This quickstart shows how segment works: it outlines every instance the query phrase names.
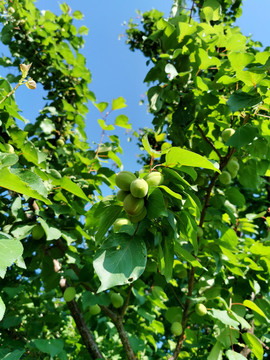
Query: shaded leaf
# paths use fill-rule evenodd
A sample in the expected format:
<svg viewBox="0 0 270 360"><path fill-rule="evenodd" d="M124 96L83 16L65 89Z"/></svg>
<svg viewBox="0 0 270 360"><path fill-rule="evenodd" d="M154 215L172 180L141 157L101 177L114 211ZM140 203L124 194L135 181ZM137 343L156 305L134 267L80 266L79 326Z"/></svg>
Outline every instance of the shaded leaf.
<svg viewBox="0 0 270 360"><path fill-rule="evenodd" d="M112 234L103 244L100 250L98 250L95 256L93 264L96 272L101 282L101 285L98 290L99 293L114 286L127 284L132 282L139 278L145 269L147 257L146 246L142 238L130 236L126 233L118 233L116 234Z"/></svg>

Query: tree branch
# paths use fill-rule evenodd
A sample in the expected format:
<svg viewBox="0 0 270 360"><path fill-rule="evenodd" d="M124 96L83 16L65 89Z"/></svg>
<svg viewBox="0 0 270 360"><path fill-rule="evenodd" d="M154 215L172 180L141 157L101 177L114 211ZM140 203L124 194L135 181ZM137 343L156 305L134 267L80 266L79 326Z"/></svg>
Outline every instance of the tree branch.
<svg viewBox="0 0 270 360"><path fill-rule="evenodd" d="M93 359L104 359L104 358L97 345L91 333L77 304L75 300L73 300L66 303L69 309L70 313L73 318L75 322L79 332L88 352ZM65 279L61 278L60 282L59 282L62 293L69 287ZM53 258L54 268L54 272L59 272L61 268L59 261Z"/></svg>
<svg viewBox="0 0 270 360"><path fill-rule="evenodd" d="M208 139L201 128L197 123L196 125L197 129L199 130L202 136L205 140L212 148L216 153L221 160L222 158L222 157L218 150L215 147L213 143L212 143L210 139Z"/></svg>

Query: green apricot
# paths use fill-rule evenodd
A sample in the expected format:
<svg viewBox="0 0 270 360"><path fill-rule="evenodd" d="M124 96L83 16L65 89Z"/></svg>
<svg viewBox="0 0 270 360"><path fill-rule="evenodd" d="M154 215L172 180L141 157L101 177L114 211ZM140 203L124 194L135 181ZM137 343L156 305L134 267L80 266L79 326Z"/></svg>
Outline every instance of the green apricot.
<svg viewBox="0 0 270 360"><path fill-rule="evenodd" d="M144 199L140 198L136 198L131 194L130 194L126 196L123 203L123 206L126 212L130 215L135 215L139 214L142 210L144 206Z"/></svg>
<svg viewBox="0 0 270 360"><path fill-rule="evenodd" d="M117 193L116 198L117 196L117 199L123 202L125 198L129 193L130 192L126 191L120 189Z"/></svg>
<svg viewBox="0 0 270 360"><path fill-rule="evenodd" d="M227 171L223 171L219 176L219 181L224 185L229 185L231 181L231 176L229 172Z"/></svg>
<svg viewBox="0 0 270 360"><path fill-rule="evenodd" d="M122 296L120 294L116 293L112 293L110 296L111 302L113 306L113 307L118 308L122 307L124 302L124 300Z"/></svg>
<svg viewBox="0 0 270 360"><path fill-rule="evenodd" d="M65 141L61 138L59 138L56 142L59 147L61 147L65 145Z"/></svg>
<svg viewBox="0 0 270 360"><path fill-rule="evenodd" d="M182 334L183 331L182 324L179 322L176 321L172 323L171 327L171 331L174 335L178 336Z"/></svg>
<svg viewBox="0 0 270 360"><path fill-rule="evenodd" d="M148 191L148 184L144 179L138 178L133 181L132 182L130 186L130 191L133 196L137 198L143 198L147 195Z"/></svg>
<svg viewBox="0 0 270 360"><path fill-rule="evenodd" d="M157 186L161 185L164 179L163 175L159 172L155 171L148 174L144 177L144 179L147 183L149 187L152 186Z"/></svg>
<svg viewBox="0 0 270 360"><path fill-rule="evenodd" d="M99 305L98 304L94 304L96 305L93 305L89 307L89 311L91 315L96 315L100 313L101 311L101 309Z"/></svg>
<svg viewBox="0 0 270 360"><path fill-rule="evenodd" d="M5 146L6 152L11 154L14 153L14 147L10 144L5 144Z"/></svg>
<svg viewBox="0 0 270 360"><path fill-rule="evenodd" d="M130 225L130 220L129 220L125 218L120 218L116 220L113 225L113 228L115 232L118 232L123 225Z"/></svg>
<svg viewBox="0 0 270 360"><path fill-rule="evenodd" d="M231 175L233 174L237 174L239 170L239 163L235 160L232 159L228 162L227 167L227 168Z"/></svg>
<svg viewBox="0 0 270 360"><path fill-rule="evenodd" d="M75 297L76 293L76 291L74 287L69 287L65 289L64 294L63 296L65 301L68 302L72 301Z"/></svg>
<svg viewBox="0 0 270 360"><path fill-rule="evenodd" d="M143 220L147 214L147 209L146 211L145 205L140 212L138 214L134 215L129 215L129 218L132 223L137 223Z"/></svg>
<svg viewBox="0 0 270 360"><path fill-rule="evenodd" d="M207 314L207 308L205 307L206 306L200 303L198 303L197 305L196 303L195 310L196 314L199 316L203 316Z"/></svg>
<svg viewBox="0 0 270 360"><path fill-rule="evenodd" d="M118 187L122 190L126 191L130 191L130 185L132 182L132 181L136 179L136 177L132 172L128 171L121 171L116 175L115 182Z"/></svg>
<svg viewBox="0 0 270 360"><path fill-rule="evenodd" d="M35 225L32 230L32 236L34 240L40 240L45 234L44 230L41 225L37 224L39 225Z"/></svg>
<svg viewBox="0 0 270 360"><path fill-rule="evenodd" d="M221 135L222 137L223 142L226 143L229 139L235 132L235 130L231 128L228 128L224 130Z"/></svg>

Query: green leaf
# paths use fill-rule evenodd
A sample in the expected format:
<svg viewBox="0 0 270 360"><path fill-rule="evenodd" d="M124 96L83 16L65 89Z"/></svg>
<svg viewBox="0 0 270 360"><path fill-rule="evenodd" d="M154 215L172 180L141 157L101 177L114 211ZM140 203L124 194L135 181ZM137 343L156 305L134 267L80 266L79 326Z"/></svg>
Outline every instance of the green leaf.
<svg viewBox="0 0 270 360"><path fill-rule="evenodd" d="M232 112L237 112L235 111L241 110L245 108L249 108L256 105L260 103L262 99L260 95L256 93L255 95L251 95L240 90L236 91L232 94L227 102L227 104L230 108Z"/></svg>
<svg viewBox="0 0 270 360"><path fill-rule="evenodd" d="M203 13L207 22L210 22L211 20L215 21L219 20L220 16L220 3L216 0L206 0L204 3L202 10Z"/></svg>
<svg viewBox="0 0 270 360"><path fill-rule="evenodd" d="M0 169L2 168L11 166L17 163L19 159L17 155L15 154L4 153L0 153Z"/></svg>
<svg viewBox="0 0 270 360"><path fill-rule="evenodd" d="M95 256L93 264L96 272L101 282L101 286L99 287L98 292L106 290L114 286L128 284L138 279L145 269L147 257L146 246L144 240L136 236L130 236L125 233L111 234L103 244L100 250L98 250Z"/></svg>
<svg viewBox="0 0 270 360"><path fill-rule="evenodd" d="M165 66L165 71L169 76L169 80L173 80L178 74L177 69L176 71L175 67L171 64L170 63Z"/></svg>
<svg viewBox="0 0 270 360"><path fill-rule="evenodd" d="M12 264L22 256L23 252L23 247L20 241L19 240L11 239L6 239L2 237L1 239L0 237L0 277L2 277L3 278L6 272L7 267L11 266Z"/></svg>
<svg viewBox="0 0 270 360"><path fill-rule="evenodd" d="M46 118L46 119L43 120L40 125L41 128L45 134L51 134L54 130L55 132L55 125L52 121L52 120Z"/></svg>
<svg viewBox="0 0 270 360"><path fill-rule="evenodd" d="M5 305L1 297L0 298L0 321L2 320L6 309Z"/></svg>
<svg viewBox="0 0 270 360"><path fill-rule="evenodd" d="M231 318L226 310L212 309L209 312L208 310L208 314L215 319L220 321L224 324L232 327L238 329L239 323L239 322L234 320Z"/></svg>
<svg viewBox="0 0 270 360"><path fill-rule="evenodd" d="M20 169L14 168L16 169L11 169L11 172L17 176L24 182L28 184L30 188L36 191L41 195L46 198L48 196L48 192L39 176L32 172L28 170L24 169Z"/></svg>
<svg viewBox="0 0 270 360"><path fill-rule="evenodd" d="M65 176L65 177L62 178L60 182L61 187L67 191L85 200L89 201L88 197L85 194L81 188L69 178Z"/></svg>
<svg viewBox="0 0 270 360"><path fill-rule="evenodd" d="M178 147L172 147L174 148L170 148L166 155L166 162L165 164L170 167L173 167L179 165L183 165L187 166L204 168L209 169L216 171L220 173L218 167L214 165L214 164L204 157L200 155L190 151L182 149Z"/></svg>
<svg viewBox="0 0 270 360"><path fill-rule="evenodd" d="M32 340L34 344L41 352L49 354L52 358L53 357L57 355L64 350L64 341L61 339L51 339L47 340L41 339L35 339L33 340Z"/></svg>
<svg viewBox="0 0 270 360"><path fill-rule="evenodd" d="M168 283L171 279L173 270L174 256L174 243L173 236L169 236L164 239L163 243L159 245L159 268L160 272L165 278Z"/></svg>
<svg viewBox="0 0 270 360"><path fill-rule="evenodd" d="M254 56L251 54L239 52L230 52L232 53L228 54L228 58L230 62L232 67L235 71L240 70L244 69L243 68L254 60Z"/></svg>
<svg viewBox="0 0 270 360"><path fill-rule="evenodd" d="M60 238L61 236L61 231L59 230L55 227L48 224L44 219L40 218L38 218L39 221L46 234L46 240L48 241L52 240L56 240Z"/></svg>
<svg viewBox="0 0 270 360"><path fill-rule="evenodd" d="M3 360L20 360L22 356L25 352L25 350L15 350L7 354L2 358L0 359Z"/></svg>
<svg viewBox="0 0 270 360"><path fill-rule="evenodd" d="M112 225L119 216L122 210L122 206L114 205L110 204L110 205L105 207L102 212L99 223L98 230L96 234L96 243L99 244L104 240L104 237L107 232Z"/></svg>
<svg viewBox="0 0 270 360"><path fill-rule="evenodd" d="M110 124L111 125L106 125L106 124L105 120L102 119L98 119L98 122L100 126L103 130L107 130L111 131L109 130L114 130L114 126Z"/></svg>
<svg viewBox="0 0 270 360"><path fill-rule="evenodd" d="M245 124L247 125L242 126L235 131L235 132L229 139L226 143L226 145L235 147L239 149L240 148L250 143L258 134L258 130L256 127L249 124Z"/></svg>
<svg viewBox="0 0 270 360"><path fill-rule="evenodd" d="M142 139L142 144L145 150L150 156L154 158L158 158L161 157L162 153L162 152L154 150L151 148L147 135L144 135Z"/></svg>
<svg viewBox="0 0 270 360"><path fill-rule="evenodd" d="M173 191L168 187L164 185L160 185L159 188L161 188L165 190L168 194L178 199L182 200L182 196L180 194Z"/></svg>
<svg viewBox="0 0 270 360"><path fill-rule="evenodd" d="M217 341L211 350L207 358L207 360L222 360L222 352L223 354L222 348L223 348L221 343L218 341Z"/></svg>
<svg viewBox="0 0 270 360"><path fill-rule="evenodd" d="M2 187L21 194L43 201L46 205L51 205L51 201L47 199L41 194L39 194L36 190L32 190L29 184L23 181L22 181L20 177L10 172L9 169L5 168L4 169L0 169L0 187Z"/></svg>
<svg viewBox="0 0 270 360"><path fill-rule="evenodd" d="M265 319L266 317L266 316L262 310L253 302L249 300L244 300L243 305L251 309L256 312L260 315L264 317Z"/></svg>
<svg viewBox="0 0 270 360"><path fill-rule="evenodd" d="M112 104L112 110L116 110L121 109L127 107L127 105L125 103L125 99L122 97L118 97L117 99L113 99Z"/></svg>
<svg viewBox="0 0 270 360"><path fill-rule="evenodd" d="M73 17L78 20L79 20L83 18L84 16L82 12L78 10L76 10L75 12L74 10Z"/></svg>
<svg viewBox="0 0 270 360"><path fill-rule="evenodd" d="M234 352L236 351L231 350L227 350L225 354L226 354L227 358L230 360L247 360L247 358L239 353Z"/></svg>
<svg viewBox="0 0 270 360"><path fill-rule="evenodd" d="M168 216L167 209L166 209L163 195L160 189L157 188L153 191L152 191L147 200L147 214L148 218L152 219L157 218L161 216Z"/></svg>
<svg viewBox="0 0 270 360"><path fill-rule="evenodd" d="M181 246L182 245L177 244L175 248L175 251L179 257L180 256L184 261L188 261L193 267L198 267L203 268L203 267L199 262L199 261L194 258L193 255L192 255Z"/></svg>
<svg viewBox="0 0 270 360"><path fill-rule="evenodd" d="M94 104L98 109L101 113L107 108L109 104L106 102L102 102L98 103L94 103Z"/></svg>
<svg viewBox="0 0 270 360"><path fill-rule="evenodd" d="M26 160L35 164L36 165L41 167L45 169L46 166L42 164L41 163L45 161L47 159L47 155L43 152L39 151L31 142L27 142L26 144L22 146L22 153Z"/></svg>
<svg viewBox="0 0 270 360"><path fill-rule="evenodd" d="M263 348L260 342L259 341L253 334L249 333L243 333L242 336L245 343L251 350L253 354L257 357L258 360L263 360L263 355L264 353Z"/></svg>
<svg viewBox="0 0 270 360"><path fill-rule="evenodd" d="M131 129L131 124L128 124L129 118L125 115L120 115L116 117L115 121L115 125L121 127L125 128L126 129Z"/></svg>
<svg viewBox="0 0 270 360"><path fill-rule="evenodd" d="M226 196L226 197L229 201L231 203L239 207L240 207L244 206L246 201L244 196L237 188L233 187L234 188L230 188L225 192Z"/></svg>

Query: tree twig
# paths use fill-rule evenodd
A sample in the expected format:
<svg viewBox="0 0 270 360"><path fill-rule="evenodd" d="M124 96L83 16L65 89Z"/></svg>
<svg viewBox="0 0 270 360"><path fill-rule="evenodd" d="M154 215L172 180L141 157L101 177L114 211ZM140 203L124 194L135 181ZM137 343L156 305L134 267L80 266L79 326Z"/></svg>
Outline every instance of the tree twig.
<svg viewBox="0 0 270 360"><path fill-rule="evenodd" d="M218 150L215 147L213 143L212 143L210 139L208 139L201 128L197 123L196 125L197 129L199 130L202 136L205 140L212 148L216 153L221 160L222 158L222 157Z"/></svg>

